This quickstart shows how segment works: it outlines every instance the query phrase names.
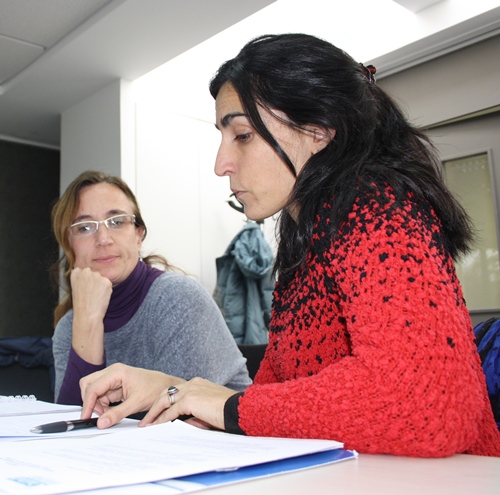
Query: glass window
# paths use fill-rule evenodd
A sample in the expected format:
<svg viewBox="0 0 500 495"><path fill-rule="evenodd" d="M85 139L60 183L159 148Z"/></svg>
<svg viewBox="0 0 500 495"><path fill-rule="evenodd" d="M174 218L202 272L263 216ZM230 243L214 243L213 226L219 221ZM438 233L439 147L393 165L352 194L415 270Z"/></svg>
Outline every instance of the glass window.
<svg viewBox="0 0 500 495"><path fill-rule="evenodd" d="M488 156L487 152L479 154L443 162L445 180L472 219L476 230L477 240L472 251L465 257L456 263L457 273L463 287L465 297L469 310L492 309L500 309L500 269L498 244L496 205Z"/></svg>

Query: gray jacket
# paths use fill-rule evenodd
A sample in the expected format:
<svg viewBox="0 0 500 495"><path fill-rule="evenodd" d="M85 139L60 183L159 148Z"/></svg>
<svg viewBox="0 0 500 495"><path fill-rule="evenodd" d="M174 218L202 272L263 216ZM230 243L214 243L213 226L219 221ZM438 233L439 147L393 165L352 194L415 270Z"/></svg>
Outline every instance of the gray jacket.
<svg viewBox="0 0 500 495"><path fill-rule="evenodd" d="M268 342L268 330L270 319L274 281L271 276L273 260L273 253L258 224L249 220L243 228L230 243L224 255L216 259L217 273L217 283L214 293L214 297L224 316L226 322L237 344L262 344Z"/></svg>

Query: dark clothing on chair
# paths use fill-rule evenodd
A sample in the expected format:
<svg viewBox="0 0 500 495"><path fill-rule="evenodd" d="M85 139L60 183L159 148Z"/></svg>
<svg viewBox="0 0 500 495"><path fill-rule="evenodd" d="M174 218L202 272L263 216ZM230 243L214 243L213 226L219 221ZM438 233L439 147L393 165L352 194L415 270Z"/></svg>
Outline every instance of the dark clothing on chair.
<svg viewBox="0 0 500 495"><path fill-rule="evenodd" d="M55 379L54 364L52 352L52 339L48 337L37 337L4 338L0 340L0 372L2 376L0 383L0 395L25 394L32 394L42 400L53 401L54 379Z"/></svg>

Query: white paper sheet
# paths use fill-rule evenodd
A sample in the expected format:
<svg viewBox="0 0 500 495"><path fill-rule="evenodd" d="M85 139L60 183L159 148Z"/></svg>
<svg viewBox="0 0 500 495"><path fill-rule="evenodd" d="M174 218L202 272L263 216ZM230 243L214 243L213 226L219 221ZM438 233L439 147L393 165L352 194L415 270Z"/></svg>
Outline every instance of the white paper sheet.
<svg viewBox="0 0 500 495"><path fill-rule="evenodd" d="M0 396L0 417L4 417L24 415L33 415L69 411L80 411L82 407L76 406L56 404L37 400L32 396L28 397L24 396L22 398L18 396L14 397Z"/></svg>
<svg viewBox="0 0 500 495"><path fill-rule="evenodd" d="M172 478L196 473L238 467L342 447L340 442L321 440L304 440L249 437L199 429L179 421L112 434L82 438L76 437L70 438L4 443L0 451L0 494L19 495L45 495L123 485L129 485Z"/></svg>
<svg viewBox="0 0 500 495"><path fill-rule="evenodd" d="M31 428L44 424L62 421L68 421L75 420L80 418L80 407L63 412L51 413L45 413L41 415L35 415L31 414L15 416L0 417L0 442L23 440L27 438L47 439L48 438L64 438L76 436L90 436L113 433L125 429L137 429L138 420L125 419L117 425L107 430L100 430L94 427L60 433L50 434L43 434L30 432Z"/></svg>

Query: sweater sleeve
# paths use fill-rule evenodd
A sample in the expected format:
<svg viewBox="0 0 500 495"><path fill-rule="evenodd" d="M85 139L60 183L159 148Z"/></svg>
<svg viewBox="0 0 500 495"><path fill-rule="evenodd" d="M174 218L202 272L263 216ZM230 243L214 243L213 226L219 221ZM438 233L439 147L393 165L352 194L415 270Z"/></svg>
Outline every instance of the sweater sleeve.
<svg viewBox="0 0 500 495"><path fill-rule="evenodd" d="M268 350L262 372L239 400L239 425L247 434L286 437L329 438L344 442L345 447L359 452L431 457L440 457L467 451L476 441L485 410L485 390L469 318L451 260L443 251L438 224L434 221L424 220L410 210L385 215L372 206L352 213L350 227L336 237L314 276L321 277L323 272L331 290L338 294L338 300L330 299L331 320L327 327L321 329L327 336L344 331L349 337L352 352L314 374L272 382ZM297 324L294 331L302 342L306 341L307 332ZM268 346L278 345L283 336L278 334ZM314 293L309 295L309 308L316 304Z"/></svg>
<svg viewBox="0 0 500 495"><path fill-rule="evenodd" d="M168 274L156 281L154 286L155 294L148 304L155 306L147 311L149 320L148 340L155 346L145 358L147 367L180 377L188 380L194 377L201 377L240 392L251 383L245 361L234 340L215 301L200 283L184 275Z"/></svg>
<svg viewBox="0 0 500 495"><path fill-rule="evenodd" d="M79 382L81 378L95 372L105 368L105 363L100 365L94 365L82 359L73 348L71 348L64 378L59 391L57 399L57 403L63 404L82 405L82 400L80 390Z"/></svg>

